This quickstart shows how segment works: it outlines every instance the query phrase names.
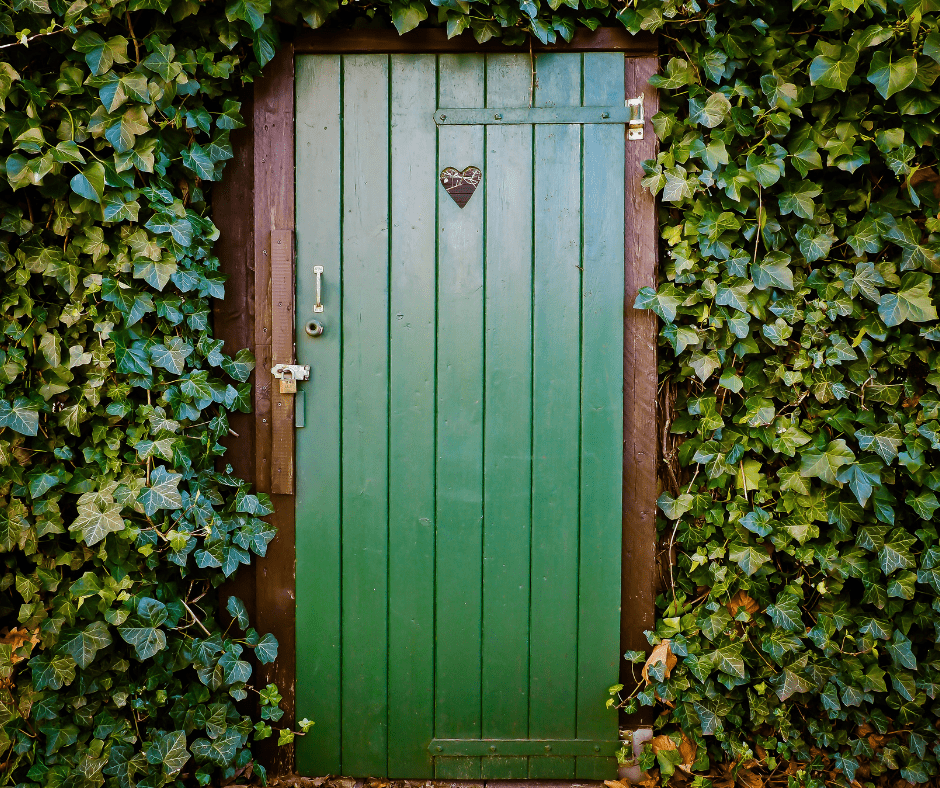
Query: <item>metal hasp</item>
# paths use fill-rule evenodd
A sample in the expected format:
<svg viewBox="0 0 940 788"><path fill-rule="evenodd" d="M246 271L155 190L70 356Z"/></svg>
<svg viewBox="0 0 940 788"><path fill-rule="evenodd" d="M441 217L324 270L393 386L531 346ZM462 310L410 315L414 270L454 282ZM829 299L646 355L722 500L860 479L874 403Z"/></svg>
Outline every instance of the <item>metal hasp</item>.
<svg viewBox="0 0 940 788"><path fill-rule="evenodd" d="M644 122L643 97L640 96L635 98L626 100L626 105L630 112L630 118L628 126L628 140L642 140L644 133Z"/></svg>
<svg viewBox="0 0 940 788"><path fill-rule="evenodd" d="M297 394L297 382L309 379L310 371L309 365L298 365L276 364L271 370L272 376L279 380L280 394Z"/></svg>
<svg viewBox="0 0 940 788"><path fill-rule="evenodd" d="M323 271L324 270L322 265L315 265L313 269L316 280L316 302L313 308L314 313L322 313L324 309L322 302L322 282L321 282Z"/></svg>

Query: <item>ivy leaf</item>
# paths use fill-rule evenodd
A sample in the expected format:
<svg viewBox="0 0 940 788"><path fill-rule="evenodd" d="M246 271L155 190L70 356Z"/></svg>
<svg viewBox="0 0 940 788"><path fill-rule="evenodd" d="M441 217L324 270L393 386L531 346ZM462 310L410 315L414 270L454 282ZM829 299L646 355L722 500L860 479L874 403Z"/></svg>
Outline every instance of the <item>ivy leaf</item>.
<svg viewBox="0 0 940 788"><path fill-rule="evenodd" d="M703 102L698 99L689 99L689 118L691 122L702 125L708 128L714 128L721 124L731 109L731 103L725 95L719 92L715 92L710 95L707 100Z"/></svg>
<svg viewBox="0 0 940 788"><path fill-rule="evenodd" d="M182 498L178 490L179 483L182 478L181 474L168 472L164 466L157 466L151 474L149 486L145 487L138 496L138 501L143 508L145 515L151 516L161 509L172 510L182 508Z"/></svg>
<svg viewBox="0 0 940 788"><path fill-rule="evenodd" d="M34 401L20 397L15 399L12 403L6 400L0 399L0 429L7 427L20 434L28 436L34 436L38 435L40 404Z"/></svg>
<svg viewBox="0 0 940 788"><path fill-rule="evenodd" d="M167 370L176 375L181 375L185 367L185 360L193 353L193 347L179 337L171 337L166 339L166 344L156 344L150 349L151 361L153 365Z"/></svg>
<svg viewBox="0 0 940 788"><path fill-rule="evenodd" d="M780 212L785 215L791 213L801 218L812 220L815 214L815 204L812 199L822 194L822 188L813 183L806 181L801 181L790 190L781 194L779 198Z"/></svg>
<svg viewBox="0 0 940 788"><path fill-rule="evenodd" d="M843 91L847 88L848 82L855 70L858 58L858 52L846 46L836 58L823 55L815 57L809 67L809 76L811 84Z"/></svg>
<svg viewBox="0 0 940 788"><path fill-rule="evenodd" d="M79 667L84 669L90 666L99 650L111 645L112 641L107 624L103 621L97 620L90 623L85 629L76 631L72 636L61 641L64 647L72 657Z"/></svg>
<svg viewBox="0 0 940 788"><path fill-rule="evenodd" d="M752 545L739 544L732 544L729 549L729 557L749 576L754 575L764 564L769 562L770 558L764 550L754 548Z"/></svg>
<svg viewBox="0 0 940 788"><path fill-rule="evenodd" d="M669 492L663 492L656 503L666 516L671 519L678 519L692 507L693 503L693 496L689 494L681 494L674 498Z"/></svg>
<svg viewBox="0 0 940 788"><path fill-rule="evenodd" d="M185 166L194 172L201 179L210 181L215 180L215 166L211 158L199 144L193 143L191 147L182 152L182 159Z"/></svg>
<svg viewBox="0 0 940 788"><path fill-rule="evenodd" d="M878 554L879 564L883 573L889 575L898 570L915 568L915 564L910 553L910 548L917 541L914 537L897 530L892 536L892 540L885 543Z"/></svg>
<svg viewBox="0 0 940 788"><path fill-rule="evenodd" d="M904 440L899 427L895 424L889 424L882 428L876 434L867 429L861 429L855 432L855 436L859 443L860 448L867 451L875 451L888 466L897 458L899 448Z"/></svg>
<svg viewBox="0 0 940 788"><path fill-rule="evenodd" d="M684 299L675 286L667 283L661 286L658 291L648 287L644 287L639 291L634 304L634 309L650 309L667 323L671 323L675 320L678 308Z"/></svg>
<svg viewBox="0 0 940 788"><path fill-rule="evenodd" d="M786 701L795 694L809 692L812 686L805 676L793 669L796 665L782 669L784 670L770 681L774 686L777 695L781 701Z"/></svg>
<svg viewBox="0 0 940 788"><path fill-rule="evenodd" d="M917 661L913 653L911 640L902 633L899 629L895 629L890 642L885 645L886 649L890 655L895 666L915 670L917 669Z"/></svg>
<svg viewBox="0 0 940 788"><path fill-rule="evenodd" d="M427 18L427 9L424 3L414 1L412 2L392 2L391 7L391 15L392 21L400 35L412 30Z"/></svg>
<svg viewBox="0 0 940 788"><path fill-rule="evenodd" d="M225 8L226 17L230 22L239 19L248 23L253 31L258 30L264 22L264 18L271 10L270 0L232 0Z"/></svg>
<svg viewBox="0 0 940 788"><path fill-rule="evenodd" d="M896 326L906 321L917 322L926 322L938 319L937 312L931 298L931 278L928 274L909 272L902 277L900 289L896 292L888 292L882 295L878 309L879 316L887 327Z"/></svg>
<svg viewBox="0 0 940 788"><path fill-rule="evenodd" d="M78 516L69 527L69 531L81 531L82 538L89 547L103 540L109 533L122 531L125 527L121 512L122 507L116 503L111 495L100 491L91 491L80 496L77 507Z"/></svg>
<svg viewBox="0 0 940 788"><path fill-rule="evenodd" d="M234 596L229 596L226 606L227 612L234 618L242 629L248 628L248 614L244 604L241 600Z"/></svg>
<svg viewBox="0 0 940 788"><path fill-rule="evenodd" d="M767 613L776 626L788 631L802 631L804 627L798 598L790 594L784 594L773 604L767 607Z"/></svg>
<svg viewBox="0 0 940 788"><path fill-rule="evenodd" d="M263 636L255 648L255 655L260 664L268 664L273 662L277 659L278 643L274 635L268 633Z"/></svg>
<svg viewBox="0 0 940 788"><path fill-rule="evenodd" d="M855 461L855 455L848 447L843 439L839 438L828 443L824 450L811 450L804 452L801 459L800 474L804 477L815 477L835 486L838 482L837 475L839 468Z"/></svg>
<svg viewBox="0 0 940 788"><path fill-rule="evenodd" d="M34 687L38 692L47 688L54 691L60 689L74 680L76 664L73 658L66 654L51 655L47 653L43 653L29 660Z"/></svg>
<svg viewBox="0 0 940 788"><path fill-rule="evenodd" d="M823 230L805 223L795 235L801 252L809 264L828 256L832 246L837 239L832 233L831 228L827 226Z"/></svg>
<svg viewBox="0 0 940 788"><path fill-rule="evenodd" d="M224 371L236 380L242 382L247 381L251 373L255 366L255 359L248 349L243 349L238 351L233 359L223 358L221 365Z"/></svg>
<svg viewBox="0 0 940 788"><path fill-rule="evenodd" d="M152 764L163 764L163 774L171 777L179 772L189 760L190 755L186 747L187 739L185 731L172 731L161 736L151 745L147 752L147 761Z"/></svg>
<svg viewBox="0 0 940 788"><path fill-rule="evenodd" d="M158 261L148 260L135 261L133 276L145 281L158 291L162 291L179 266L173 257L165 256Z"/></svg>
<svg viewBox="0 0 940 788"><path fill-rule="evenodd" d="M785 290L794 290L793 274L789 267L791 257L781 252L769 252L760 262L752 264L751 268L752 278L756 288L763 291L769 287L776 287Z"/></svg>
<svg viewBox="0 0 940 788"><path fill-rule="evenodd" d="M917 75L917 61L912 55L899 58L890 50L880 49L873 56L867 80L874 85L883 98L887 99L896 93L908 87L914 80Z"/></svg>
<svg viewBox="0 0 940 788"><path fill-rule="evenodd" d="M80 173L72 177L70 184L72 191L84 198L100 203L104 193L105 181L105 173L103 165L98 162L93 162Z"/></svg>
<svg viewBox="0 0 940 788"><path fill-rule="evenodd" d="M861 506L865 506L875 487L881 483L880 473L882 465L877 461L864 463L854 462L840 468L836 476L839 482L848 484Z"/></svg>
<svg viewBox="0 0 940 788"><path fill-rule="evenodd" d="M98 34L91 30L86 30L78 38L73 46L76 51L83 53L87 64L93 75L100 75L109 70L114 63L127 63L126 51L128 42L123 36L116 36L106 41Z"/></svg>
<svg viewBox="0 0 940 788"><path fill-rule="evenodd" d="M160 629L149 627L126 627L119 627L119 633L126 642L134 647L139 660L144 661L154 656L167 647L166 634Z"/></svg>

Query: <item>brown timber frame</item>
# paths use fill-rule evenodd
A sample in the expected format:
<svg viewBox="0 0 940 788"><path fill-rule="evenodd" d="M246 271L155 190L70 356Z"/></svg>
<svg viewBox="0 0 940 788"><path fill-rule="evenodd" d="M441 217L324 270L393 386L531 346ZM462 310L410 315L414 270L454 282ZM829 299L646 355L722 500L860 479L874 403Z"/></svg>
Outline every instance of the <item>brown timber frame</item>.
<svg viewBox="0 0 940 788"><path fill-rule="evenodd" d="M256 356L253 414L233 414L227 459L238 474L272 496L275 512L269 519L279 532L264 556L226 587L244 601L255 625L262 632L273 632L279 643L279 657L273 665L258 666L258 684L275 683L283 693L284 725L294 723L295 647L294 396L280 394L270 371L274 363L294 363L294 231L294 58L298 54L357 53L432 53L529 51L529 46L507 47L494 40L480 45L468 33L449 40L441 29L422 29L400 36L394 31L305 31L281 49L242 102L246 126L232 135L234 158L213 195L213 218L221 233L216 251L228 279L225 298L214 305L215 330L229 354L247 346ZM632 309L639 288L656 285L658 234L654 198L640 186L642 161L656 156L656 140L648 121L641 141L625 141L625 161L624 428L621 650L646 650L644 630L653 628L656 573L655 501L657 496L657 325L653 313ZM658 95L647 83L658 67L657 38L646 34L632 36L624 29L601 28L594 32L579 28L571 42L546 47L536 43L532 51L616 51L625 54L625 83L628 96L643 95L646 119L658 111ZM294 771L293 747L269 748L259 753L273 776Z"/></svg>

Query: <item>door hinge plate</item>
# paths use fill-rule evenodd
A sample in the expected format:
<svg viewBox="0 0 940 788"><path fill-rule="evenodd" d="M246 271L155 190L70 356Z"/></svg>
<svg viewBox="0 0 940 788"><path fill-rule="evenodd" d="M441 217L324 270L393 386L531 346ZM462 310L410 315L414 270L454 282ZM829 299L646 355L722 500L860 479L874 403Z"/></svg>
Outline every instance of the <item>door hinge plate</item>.
<svg viewBox="0 0 940 788"><path fill-rule="evenodd" d="M643 104L643 97L640 96L635 98L626 100L626 106L630 112L630 118L628 124L628 139L632 141L635 140L642 140L644 136L644 128L645 122Z"/></svg>

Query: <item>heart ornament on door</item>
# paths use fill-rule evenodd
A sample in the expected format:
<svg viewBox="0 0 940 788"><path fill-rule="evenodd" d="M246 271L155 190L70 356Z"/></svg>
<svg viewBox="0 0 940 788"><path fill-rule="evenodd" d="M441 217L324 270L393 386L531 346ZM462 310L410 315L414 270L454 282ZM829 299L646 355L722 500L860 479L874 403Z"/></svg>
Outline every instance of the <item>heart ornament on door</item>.
<svg viewBox="0 0 940 788"><path fill-rule="evenodd" d="M470 165L461 172L453 167L448 167L440 172L440 181L444 188L461 209L467 204L482 179L482 173L480 169Z"/></svg>

